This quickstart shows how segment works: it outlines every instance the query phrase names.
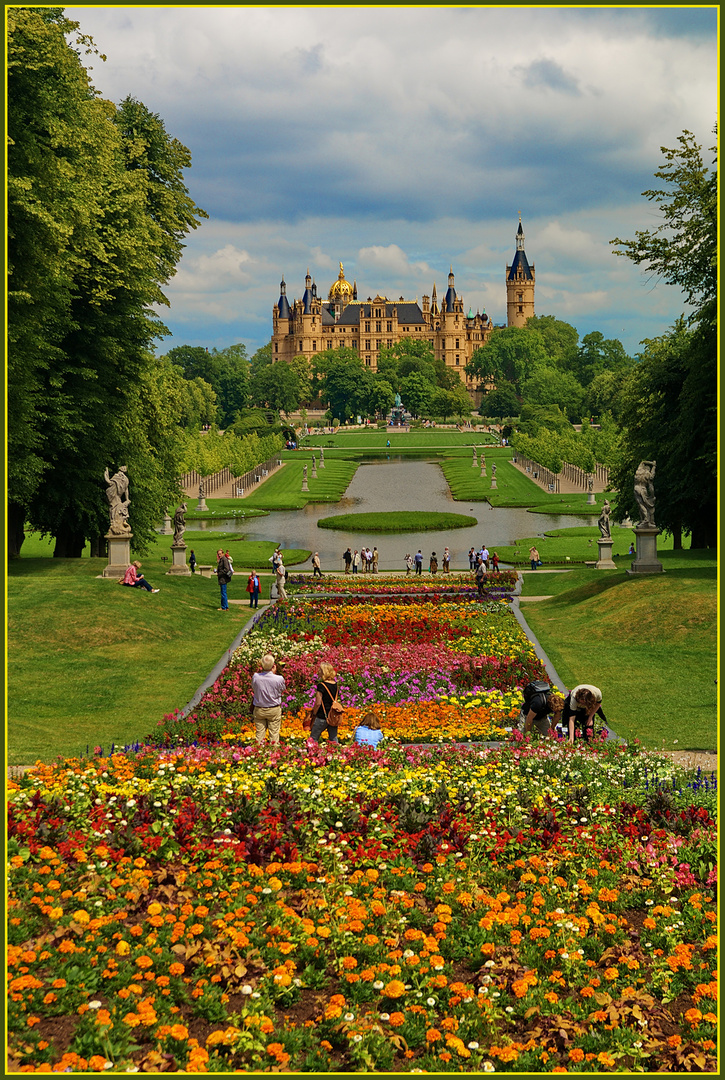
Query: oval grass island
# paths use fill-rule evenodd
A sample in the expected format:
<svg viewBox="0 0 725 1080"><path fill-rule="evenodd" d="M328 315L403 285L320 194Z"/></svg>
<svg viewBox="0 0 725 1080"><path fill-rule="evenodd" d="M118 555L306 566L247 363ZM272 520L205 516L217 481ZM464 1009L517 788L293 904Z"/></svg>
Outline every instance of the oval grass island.
<svg viewBox="0 0 725 1080"><path fill-rule="evenodd" d="M336 529L351 532L367 532L396 533L445 530L470 527L479 524L474 516L436 512L382 512L380 513L362 513L332 516L320 519L317 523L319 528Z"/></svg>

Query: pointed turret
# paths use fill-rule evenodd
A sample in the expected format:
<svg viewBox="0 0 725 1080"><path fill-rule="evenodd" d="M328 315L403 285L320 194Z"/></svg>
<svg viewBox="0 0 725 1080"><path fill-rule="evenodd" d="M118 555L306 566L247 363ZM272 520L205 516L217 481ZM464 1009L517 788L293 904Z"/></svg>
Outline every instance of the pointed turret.
<svg viewBox="0 0 725 1080"><path fill-rule="evenodd" d="M535 267L528 262L524 248L524 234L520 212L519 221L516 237L516 251L511 266L506 265L507 307L507 320L508 326L525 326L528 319L534 316Z"/></svg>
<svg viewBox="0 0 725 1080"><path fill-rule="evenodd" d="M437 295L436 284L434 283L432 292L431 305L431 315L439 315L439 310L437 300Z"/></svg>
<svg viewBox="0 0 725 1080"><path fill-rule="evenodd" d="M280 295L277 306L279 311L279 319L290 319L290 306L286 294L286 284L283 278L280 284Z"/></svg>
<svg viewBox="0 0 725 1080"><path fill-rule="evenodd" d="M311 312L312 291L311 286L311 278L308 268L305 280L305 289L302 300L303 308L303 314L310 314Z"/></svg>
<svg viewBox="0 0 725 1080"><path fill-rule="evenodd" d="M454 286L454 275L451 267L448 277L448 289L445 298L445 307L447 312L453 312L456 298L456 292Z"/></svg>

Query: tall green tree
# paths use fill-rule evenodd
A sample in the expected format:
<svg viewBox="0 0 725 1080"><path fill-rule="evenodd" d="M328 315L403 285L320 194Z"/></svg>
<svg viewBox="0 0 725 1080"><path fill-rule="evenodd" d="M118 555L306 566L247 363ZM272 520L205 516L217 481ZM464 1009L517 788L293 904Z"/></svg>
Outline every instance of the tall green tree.
<svg viewBox="0 0 725 1080"><path fill-rule="evenodd" d="M370 393L375 380L372 371L363 364L356 350L345 346L319 354L315 363L315 373L321 399L329 405L332 416L342 422L356 415L367 413Z"/></svg>
<svg viewBox="0 0 725 1080"><path fill-rule="evenodd" d="M532 375L523 383L522 390L523 399L527 404L538 405L557 404L573 423L581 420L581 411L585 393L582 387L572 374L555 367L542 366L535 369Z"/></svg>
<svg viewBox="0 0 725 1080"><path fill-rule="evenodd" d="M508 327L493 332L488 342L480 348L475 350L466 368L467 374L478 382L480 388L484 388L487 383L505 381L513 384L518 395L523 383L532 376L536 368L546 364L548 357L543 338L538 331L522 327Z"/></svg>
<svg viewBox="0 0 725 1080"><path fill-rule="evenodd" d="M650 189L642 194L659 209L662 219L657 228L636 232L634 240L615 239L616 254L627 256L651 274L681 288L693 310L686 321L682 317L664 336L647 341L640 362L625 383L621 408L623 431L620 461L613 474L620 491L617 509L636 514L632 492L634 470L641 459L657 460L655 521L673 534L677 545L683 532L690 534L692 548L715 546L717 534L717 181L716 156L711 171L704 162L700 146L689 131L683 132L676 148L661 147L665 162L654 175L665 182L665 188Z"/></svg>
<svg viewBox="0 0 725 1080"><path fill-rule="evenodd" d="M153 340L167 332L153 309L167 302L162 290L182 252L182 238L205 215L188 196L180 171L190 163L189 151L167 135L160 119L131 98L118 107L97 97L77 49L93 45L59 9L16 8L8 11L8 73L9 361L10 555L19 553L24 522L56 538L55 556L79 557L87 537L95 543L108 526L103 471L126 463L135 486L131 520L137 551L151 540L158 513L176 496L176 419L171 424L162 403L156 409L156 361L151 350ZM75 49L65 38L76 34Z"/></svg>

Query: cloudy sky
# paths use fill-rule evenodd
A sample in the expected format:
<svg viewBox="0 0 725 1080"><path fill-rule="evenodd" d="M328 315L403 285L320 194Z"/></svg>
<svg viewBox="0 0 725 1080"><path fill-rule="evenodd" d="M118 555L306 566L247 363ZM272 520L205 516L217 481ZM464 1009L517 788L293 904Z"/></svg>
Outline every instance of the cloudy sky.
<svg viewBox="0 0 725 1080"><path fill-rule="evenodd" d="M220 348L242 341L251 353L270 339L272 310L284 275L290 299L301 296L308 266L324 298L341 262L363 299L378 292L411 300L446 286L450 265L465 306L487 311L495 323L506 322L505 263L511 261L521 211L528 259L536 268L536 311L574 323L581 336L594 330L619 339L632 354L642 339L662 333L685 308L678 290L651 280L630 261L613 255L609 241L659 224L659 214L640 193L654 185L662 146L673 147L684 128L693 132L710 164L717 91L717 7L282 7L278 6L132 7L66 7L108 60L93 59L92 79L102 95L117 102L131 94L163 118L168 132L190 147L193 163L185 178L193 198L210 216L187 240L187 248L167 292L172 306L162 314L172 333L158 350L186 343Z"/></svg>

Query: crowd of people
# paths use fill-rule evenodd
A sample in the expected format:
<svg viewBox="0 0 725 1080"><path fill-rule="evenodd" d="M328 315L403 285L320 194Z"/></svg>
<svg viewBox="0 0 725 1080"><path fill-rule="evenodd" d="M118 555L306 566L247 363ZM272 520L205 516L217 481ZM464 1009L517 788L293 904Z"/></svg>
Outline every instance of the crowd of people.
<svg viewBox="0 0 725 1080"><path fill-rule="evenodd" d="M370 548L365 546L359 550L355 549L354 552L348 547L343 554L343 560L346 574L369 573L378 573L379 555L377 547Z"/></svg>

